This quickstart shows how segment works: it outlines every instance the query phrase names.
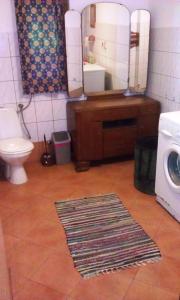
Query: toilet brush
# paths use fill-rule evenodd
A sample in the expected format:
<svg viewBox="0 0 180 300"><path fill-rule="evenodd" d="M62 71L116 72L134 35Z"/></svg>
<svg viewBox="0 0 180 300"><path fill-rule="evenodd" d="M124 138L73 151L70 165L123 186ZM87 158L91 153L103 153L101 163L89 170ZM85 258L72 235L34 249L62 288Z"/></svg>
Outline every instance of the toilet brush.
<svg viewBox="0 0 180 300"><path fill-rule="evenodd" d="M54 154L52 154L48 151L48 147L46 137L44 133L44 143L45 151L41 156L41 162L43 166L53 166L51 165L55 164L55 159L53 155Z"/></svg>

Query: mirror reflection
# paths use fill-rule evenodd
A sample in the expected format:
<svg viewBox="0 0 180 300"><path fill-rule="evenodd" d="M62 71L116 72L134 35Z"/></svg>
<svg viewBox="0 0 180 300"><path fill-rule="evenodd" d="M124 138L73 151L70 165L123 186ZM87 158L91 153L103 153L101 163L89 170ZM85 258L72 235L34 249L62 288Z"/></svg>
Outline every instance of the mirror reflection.
<svg viewBox="0 0 180 300"><path fill-rule="evenodd" d="M130 53L130 81L129 86L131 91L134 91L140 93L144 93L146 89L147 81L148 62L149 46L149 41L150 19L150 14L148 11L144 10L137 10L132 13L131 18L131 39L130 48L131 46Z"/></svg>
<svg viewBox="0 0 180 300"><path fill-rule="evenodd" d="M80 13L76 11L71 10L65 13L65 22L66 44L67 63L68 83L68 92L70 97L77 97L81 96L83 92L82 71L82 52L81 31L81 15Z"/></svg>
<svg viewBox="0 0 180 300"><path fill-rule="evenodd" d="M112 3L98 3L87 6L82 13L82 32L83 54L83 66L84 88L84 92L88 94L100 92L105 92L111 90L125 90L128 86L129 44L130 38L129 36L130 30L129 26L130 22L129 11L123 5Z"/></svg>

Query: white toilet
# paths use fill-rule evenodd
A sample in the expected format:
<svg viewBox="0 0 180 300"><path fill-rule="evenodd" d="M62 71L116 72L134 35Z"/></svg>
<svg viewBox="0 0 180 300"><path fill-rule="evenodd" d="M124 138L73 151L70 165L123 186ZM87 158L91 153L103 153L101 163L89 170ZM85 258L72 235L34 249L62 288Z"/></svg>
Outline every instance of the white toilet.
<svg viewBox="0 0 180 300"><path fill-rule="evenodd" d="M0 158L6 162L6 176L9 181L14 184L20 184L24 183L28 180L25 169L24 170L23 164L31 153L34 147L33 143L29 140L23 138L23 133L18 116L16 112L13 108L0 108Z"/></svg>

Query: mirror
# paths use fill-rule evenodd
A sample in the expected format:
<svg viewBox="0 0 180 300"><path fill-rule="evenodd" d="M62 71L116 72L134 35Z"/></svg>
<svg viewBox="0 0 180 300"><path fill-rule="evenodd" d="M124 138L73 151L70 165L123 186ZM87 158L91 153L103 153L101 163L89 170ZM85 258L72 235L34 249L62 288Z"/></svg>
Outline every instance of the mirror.
<svg viewBox="0 0 180 300"><path fill-rule="evenodd" d="M80 97L84 91L86 95L102 94L103 96L107 92L109 96L113 91L121 92L126 89L130 92L130 96L134 93L142 94L146 91L148 65L149 43L150 17L150 13L145 10L137 10L132 13L131 18L131 29L130 26L130 18L128 9L122 5L114 3L98 3L89 5L80 13L73 10L68 11L65 16L66 46L69 97Z"/></svg>
<svg viewBox="0 0 180 300"><path fill-rule="evenodd" d="M81 96L83 92L82 71L82 52L81 31L81 15L80 13L76 11L71 10L65 13L65 23L66 45L67 63L68 85L68 92L70 97L77 97Z"/></svg>
<svg viewBox="0 0 180 300"><path fill-rule="evenodd" d="M145 10L137 10L132 13L131 18L131 27L130 60L130 78L129 87L132 92L141 93L143 94L145 92L147 83L148 61L149 49L149 42L150 20L150 13Z"/></svg>
<svg viewBox="0 0 180 300"><path fill-rule="evenodd" d="M128 86L128 76L129 54L129 46L130 18L128 9L122 5L114 3L95 3L97 4L92 4L84 8L82 12L82 32L83 54L83 68L84 88L84 92L87 96L92 93L101 93L111 90L111 91L118 90L125 90Z"/></svg>

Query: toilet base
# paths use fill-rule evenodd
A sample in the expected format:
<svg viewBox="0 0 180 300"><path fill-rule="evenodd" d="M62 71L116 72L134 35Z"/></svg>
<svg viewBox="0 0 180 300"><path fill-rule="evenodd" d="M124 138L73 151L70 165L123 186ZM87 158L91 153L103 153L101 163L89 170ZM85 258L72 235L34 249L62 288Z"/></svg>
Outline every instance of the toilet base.
<svg viewBox="0 0 180 300"><path fill-rule="evenodd" d="M12 183L13 184L18 184L16 185L26 183L28 180L26 172L23 166L16 166L18 165L12 166L8 165L7 168L7 177L8 181Z"/></svg>

